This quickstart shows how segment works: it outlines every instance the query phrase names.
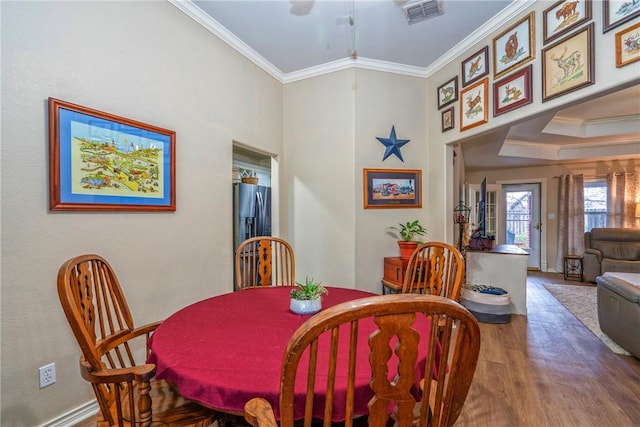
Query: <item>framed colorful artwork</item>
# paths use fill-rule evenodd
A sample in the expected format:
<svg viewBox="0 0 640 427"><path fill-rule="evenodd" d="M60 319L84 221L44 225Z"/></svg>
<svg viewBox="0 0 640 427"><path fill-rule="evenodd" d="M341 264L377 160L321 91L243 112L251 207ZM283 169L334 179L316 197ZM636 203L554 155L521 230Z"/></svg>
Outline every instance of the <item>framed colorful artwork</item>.
<svg viewBox="0 0 640 427"><path fill-rule="evenodd" d="M175 174L175 132L49 97L49 146L50 210L77 210L96 211L101 210L124 211L176 211Z"/></svg>
<svg viewBox="0 0 640 427"><path fill-rule="evenodd" d="M489 74L489 67L488 46L486 46L462 62L462 86L464 87L476 81Z"/></svg>
<svg viewBox="0 0 640 427"><path fill-rule="evenodd" d="M421 170L374 169L363 169L363 181L364 209L377 208L421 208Z"/></svg>
<svg viewBox="0 0 640 427"><path fill-rule="evenodd" d="M546 101L595 83L594 46L593 33L595 24L591 23L582 30L569 36L542 50L542 102Z"/></svg>
<svg viewBox="0 0 640 427"><path fill-rule="evenodd" d="M494 78L498 78L508 73L517 67L525 64L535 58L535 31L534 12L532 12L518 21L506 30L493 39L493 66Z"/></svg>
<svg viewBox="0 0 640 427"><path fill-rule="evenodd" d="M462 90L460 94L460 130L463 131L488 122L488 78L485 78Z"/></svg>
<svg viewBox="0 0 640 427"><path fill-rule="evenodd" d="M454 108L453 106L448 109L444 110L442 113L442 132L444 132L453 129L455 126L455 121Z"/></svg>
<svg viewBox="0 0 640 427"><path fill-rule="evenodd" d="M532 101L532 80L531 76L532 70L532 66L530 65L512 74L493 84L493 113L494 117L505 113L531 103Z"/></svg>
<svg viewBox="0 0 640 427"><path fill-rule="evenodd" d="M636 0L625 0L621 1L603 0L603 33L605 33L620 25L640 16L640 1Z"/></svg>
<svg viewBox="0 0 640 427"><path fill-rule="evenodd" d="M640 22L615 34L616 52L616 67L621 67L636 61L640 60Z"/></svg>
<svg viewBox="0 0 640 427"><path fill-rule="evenodd" d="M442 108L458 100L458 76L455 77L438 87L437 91L438 105L438 109Z"/></svg>
<svg viewBox="0 0 640 427"><path fill-rule="evenodd" d="M586 22L592 18L592 4L591 0L561 0L551 6L543 11L543 40L545 44L550 41L568 32Z"/></svg>

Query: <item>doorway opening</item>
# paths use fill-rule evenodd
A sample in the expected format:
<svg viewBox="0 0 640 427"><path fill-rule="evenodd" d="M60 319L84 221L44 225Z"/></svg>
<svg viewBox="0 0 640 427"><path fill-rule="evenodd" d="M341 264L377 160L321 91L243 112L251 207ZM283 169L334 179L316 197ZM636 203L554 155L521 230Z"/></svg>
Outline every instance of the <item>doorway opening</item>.
<svg viewBox="0 0 640 427"><path fill-rule="evenodd" d="M536 183L529 184L502 184L502 221L505 239L505 243L517 246L529 253L527 267L531 270L541 270L541 235L542 230L540 200L540 184Z"/></svg>

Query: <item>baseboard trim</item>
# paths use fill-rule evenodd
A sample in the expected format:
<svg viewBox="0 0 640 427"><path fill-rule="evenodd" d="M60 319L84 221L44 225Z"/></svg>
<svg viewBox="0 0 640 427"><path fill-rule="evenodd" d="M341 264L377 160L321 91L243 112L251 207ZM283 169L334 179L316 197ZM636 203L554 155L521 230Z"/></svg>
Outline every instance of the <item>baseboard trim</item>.
<svg viewBox="0 0 640 427"><path fill-rule="evenodd" d="M45 423L40 425L39 427L73 427L78 423L95 416L98 412L99 408L98 404L96 400L92 400Z"/></svg>

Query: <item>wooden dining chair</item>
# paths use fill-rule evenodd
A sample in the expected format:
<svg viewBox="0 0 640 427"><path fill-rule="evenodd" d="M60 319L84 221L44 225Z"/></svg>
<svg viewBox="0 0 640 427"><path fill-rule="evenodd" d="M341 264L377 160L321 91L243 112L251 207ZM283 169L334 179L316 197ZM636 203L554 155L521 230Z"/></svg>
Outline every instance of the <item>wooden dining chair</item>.
<svg viewBox="0 0 640 427"><path fill-rule="evenodd" d="M434 241L423 243L415 249L410 258L407 265L401 293L426 293L443 296L459 302L465 270L464 258L458 249L447 243Z"/></svg>
<svg viewBox="0 0 640 427"><path fill-rule="evenodd" d="M241 243L236 251L235 259L236 279L236 285L239 290L264 286L295 286L295 259L293 250L290 244L281 238L266 236L257 236L246 240Z"/></svg>
<svg viewBox="0 0 640 427"><path fill-rule="evenodd" d="M148 356L148 340L151 334L161 322L157 322L136 328L125 297L114 271L105 259L97 255L88 254L75 257L65 262L59 269L57 279L58 294L64 312L81 350L80 365L81 376L91 384L100 408L98 426L128 426L135 427L155 425L190 426L207 427L217 419L216 413L182 397L173 386L164 381L154 379L156 368L154 364L136 363L133 354Z"/></svg>
<svg viewBox="0 0 640 427"><path fill-rule="evenodd" d="M359 320L372 318L377 328L368 338L364 351L368 351L371 374L370 387L374 395L368 402L368 425L383 427L389 422L396 422L398 427L423 426L452 426L461 412L474 374L480 347L480 334L477 320L460 304L444 297L429 295L394 294L362 298L331 307L312 317L297 329L288 343L282 362L279 413L281 427L303 426L320 425L313 419L314 405L322 405L316 411L324 414L322 423L324 427L331 427L333 407L344 407L346 415L344 425L350 427L367 417L354 417L356 354L363 347L357 345ZM274 427L278 425L271 405L265 398L256 397L245 404L245 419L254 427ZM347 378L346 398L338 399L335 392L336 378ZM435 378L433 385L416 392L416 382L422 383L421 378ZM329 358L324 370L316 363L319 357L319 347ZM294 419L294 408L303 408L304 423ZM340 333L348 335L347 341L341 340L348 348L338 348ZM319 345L322 334L328 334L327 345ZM422 313L431 321L417 321L417 313ZM336 362L340 357L349 357L346 362ZM440 339L440 331L439 324L445 325ZM298 394L294 403L294 389Z"/></svg>

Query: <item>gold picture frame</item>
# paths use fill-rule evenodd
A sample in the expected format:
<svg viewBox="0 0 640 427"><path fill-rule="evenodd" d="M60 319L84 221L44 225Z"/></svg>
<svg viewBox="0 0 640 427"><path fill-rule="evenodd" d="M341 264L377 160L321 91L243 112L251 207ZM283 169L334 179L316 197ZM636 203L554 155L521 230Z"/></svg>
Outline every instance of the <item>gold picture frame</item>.
<svg viewBox="0 0 640 427"><path fill-rule="evenodd" d="M531 12L494 38L493 41L493 68L494 78L498 78L523 65L535 58L535 17L534 12Z"/></svg>
<svg viewBox="0 0 640 427"><path fill-rule="evenodd" d="M615 34L616 56L616 67L619 68L636 61L640 60L640 22Z"/></svg>
<svg viewBox="0 0 640 427"><path fill-rule="evenodd" d="M582 30L571 35L542 50L542 103L557 97L596 83L595 82L594 38L593 40L594 23L591 23Z"/></svg>

